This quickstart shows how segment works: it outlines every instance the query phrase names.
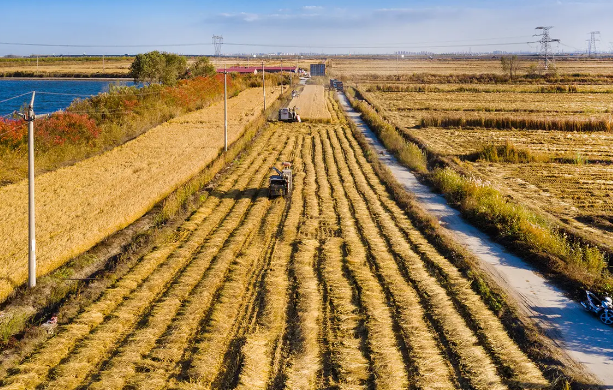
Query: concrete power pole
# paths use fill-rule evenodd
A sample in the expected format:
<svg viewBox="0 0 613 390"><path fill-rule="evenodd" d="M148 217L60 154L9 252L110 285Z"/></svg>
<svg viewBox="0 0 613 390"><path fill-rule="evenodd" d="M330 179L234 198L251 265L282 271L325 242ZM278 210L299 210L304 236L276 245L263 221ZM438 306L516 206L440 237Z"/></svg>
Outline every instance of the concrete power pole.
<svg viewBox="0 0 613 390"><path fill-rule="evenodd" d="M224 67L224 151L228 152L227 151L228 147L228 135L227 131L228 129L227 108L227 72L225 64Z"/></svg>
<svg viewBox="0 0 613 390"><path fill-rule="evenodd" d="M538 42L540 45L540 54L543 64L545 70L548 70L550 63L554 63L554 54L550 43L559 42L561 41L558 39L553 39L550 37L549 30L553 28L553 26L542 26L535 29L537 30L541 30L541 32L533 35L536 37L541 37Z"/></svg>
<svg viewBox="0 0 613 390"><path fill-rule="evenodd" d="M588 56L591 57L596 55L597 53L597 46L596 42L598 42L601 40L596 37L600 35L600 31L593 31L588 34L590 34L590 38L588 41Z"/></svg>
<svg viewBox="0 0 613 390"><path fill-rule="evenodd" d="M263 91L264 108L264 112L266 109L266 100L265 83L265 74L264 61L262 61L262 73Z"/></svg>
<svg viewBox="0 0 613 390"><path fill-rule="evenodd" d="M19 114L24 120L28 122L28 186L29 192L28 203L29 225L29 245L28 268L28 287L32 288L36 286L36 257L35 234L35 202L34 191L35 187L34 176L34 121L36 117L33 109L35 97L35 92L33 92L31 101L26 114Z"/></svg>

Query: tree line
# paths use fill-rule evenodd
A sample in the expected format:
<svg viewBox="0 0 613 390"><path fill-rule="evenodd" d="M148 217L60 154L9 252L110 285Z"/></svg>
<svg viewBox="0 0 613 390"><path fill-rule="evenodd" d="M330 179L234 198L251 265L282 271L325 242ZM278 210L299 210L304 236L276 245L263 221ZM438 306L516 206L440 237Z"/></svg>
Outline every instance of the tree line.
<svg viewBox="0 0 613 390"><path fill-rule="evenodd" d="M207 57L200 57L192 64L188 66L186 57L177 54L155 51L137 55L130 67L130 76L134 78L135 83L143 82L149 84L157 83L165 85L175 85L179 80L201 76L211 76L217 73L214 66Z"/></svg>

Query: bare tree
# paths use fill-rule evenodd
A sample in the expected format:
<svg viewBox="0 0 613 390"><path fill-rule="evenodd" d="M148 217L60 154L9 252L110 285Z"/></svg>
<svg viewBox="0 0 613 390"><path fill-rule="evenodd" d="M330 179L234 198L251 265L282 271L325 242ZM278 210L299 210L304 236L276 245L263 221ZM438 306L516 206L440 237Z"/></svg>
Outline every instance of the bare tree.
<svg viewBox="0 0 613 390"><path fill-rule="evenodd" d="M510 79L514 79L517 75L517 71L519 66L519 63L517 55L514 55L510 56L505 56L501 57L501 64L503 72L508 73L510 78Z"/></svg>

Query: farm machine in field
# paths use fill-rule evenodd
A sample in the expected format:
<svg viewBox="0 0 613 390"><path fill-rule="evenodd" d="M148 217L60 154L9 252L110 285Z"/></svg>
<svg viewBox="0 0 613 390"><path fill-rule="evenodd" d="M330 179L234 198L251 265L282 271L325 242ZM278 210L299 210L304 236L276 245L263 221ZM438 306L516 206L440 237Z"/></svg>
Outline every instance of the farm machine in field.
<svg viewBox="0 0 613 390"><path fill-rule="evenodd" d="M279 121L288 122L301 122L301 120L296 107L292 108L281 108L279 111Z"/></svg>
<svg viewBox="0 0 613 390"><path fill-rule="evenodd" d="M285 196L289 194L292 190L293 183L292 180L293 176L290 162L282 162L282 171L273 166L272 169L276 171L277 175L271 175L269 179L269 198L277 196Z"/></svg>

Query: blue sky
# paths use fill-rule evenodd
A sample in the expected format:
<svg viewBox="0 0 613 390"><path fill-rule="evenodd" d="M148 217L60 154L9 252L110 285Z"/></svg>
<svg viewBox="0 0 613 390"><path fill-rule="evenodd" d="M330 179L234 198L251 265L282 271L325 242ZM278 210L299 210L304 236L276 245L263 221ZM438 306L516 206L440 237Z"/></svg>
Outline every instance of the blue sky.
<svg viewBox="0 0 613 390"><path fill-rule="evenodd" d="M552 36L561 39L565 45L559 47L564 50L585 49L589 31L601 30L600 49L612 50L608 42L613 42L613 1L557 1L553 0L479 1L416 0L412 1L338 1L330 2L306 0L302 3L274 1L261 2L253 1L138 0L76 1L72 0L28 1L1 0L4 16L0 29L0 42L11 42L80 45L160 45L156 47L74 48L0 45L0 54L107 54L136 53L156 49L182 53L209 54L214 51L209 43L213 34L222 35L226 43L247 43L271 45L258 47L225 45L223 53L292 52L390 53L396 50L445 52L450 51L531 50L529 45L502 45L498 44L531 41L535 26L553 25ZM161 46L176 43L207 43L202 46L178 47Z"/></svg>

